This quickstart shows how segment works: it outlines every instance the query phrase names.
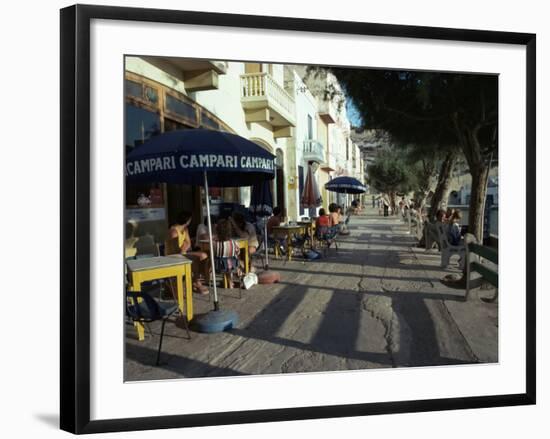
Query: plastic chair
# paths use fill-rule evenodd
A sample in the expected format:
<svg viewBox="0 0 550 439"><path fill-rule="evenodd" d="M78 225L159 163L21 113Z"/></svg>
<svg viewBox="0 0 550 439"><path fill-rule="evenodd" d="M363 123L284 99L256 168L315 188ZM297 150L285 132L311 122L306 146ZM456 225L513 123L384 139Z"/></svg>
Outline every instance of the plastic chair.
<svg viewBox="0 0 550 439"><path fill-rule="evenodd" d="M325 257L331 245L333 244L337 253L338 251L338 246L336 240L336 238L340 230L340 225L336 225L331 227L325 226L318 226L316 230L316 235L317 241L321 244L322 248L323 246Z"/></svg>
<svg viewBox="0 0 550 439"><path fill-rule="evenodd" d="M436 231L437 231L441 254L441 262L440 267L445 268L449 265L450 259L453 255L459 256L459 268L463 270L465 262L465 246L463 242L457 245L453 245L449 242L448 237L448 233L447 224L437 222L436 225Z"/></svg>
<svg viewBox="0 0 550 439"><path fill-rule="evenodd" d="M177 303L165 303L159 302L152 298L149 294L142 292L127 291L126 300L127 298L126 311L127 315L132 321L145 324L155 321L162 320L161 332L156 360L156 365L160 365L160 357L166 320L179 309ZM189 339L191 338L189 331L187 319L183 316L186 331Z"/></svg>

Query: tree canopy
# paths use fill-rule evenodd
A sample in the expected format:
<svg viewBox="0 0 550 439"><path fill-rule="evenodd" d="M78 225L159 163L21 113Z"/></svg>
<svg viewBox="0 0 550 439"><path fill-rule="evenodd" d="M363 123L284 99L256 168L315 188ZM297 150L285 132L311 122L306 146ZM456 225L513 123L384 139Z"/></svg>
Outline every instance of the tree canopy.
<svg viewBox="0 0 550 439"><path fill-rule="evenodd" d="M398 192L408 192L414 188L414 174L410 172L412 168L403 160L403 155L394 150L385 149L379 152L374 162L369 167L369 184L379 191L388 194Z"/></svg>
<svg viewBox="0 0 550 439"><path fill-rule="evenodd" d="M362 118L365 127L372 129L385 129L398 142L426 145L435 145L440 148L451 146L462 148L469 165L474 168L485 161L491 156L496 159L497 149L498 92L498 79L497 75L364 69L330 68L342 85L347 96L352 99Z"/></svg>
<svg viewBox="0 0 550 439"><path fill-rule="evenodd" d="M382 129L388 131L396 142L428 146L438 149L455 149L464 153L472 178L472 187L469 213L470 231L480 238L482 234L483 212L490 163L498 159L498 79L496 75L482 74L340 68L327 67L336 77L347 95L361 114L364 127L370 129Z"/></svg>

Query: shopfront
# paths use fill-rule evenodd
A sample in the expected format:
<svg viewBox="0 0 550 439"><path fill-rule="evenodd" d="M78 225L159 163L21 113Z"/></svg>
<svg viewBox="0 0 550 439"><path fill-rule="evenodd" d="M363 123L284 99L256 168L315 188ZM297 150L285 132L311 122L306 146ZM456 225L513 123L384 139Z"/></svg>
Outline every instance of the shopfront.
<svg viewBox="0 0 550 439"><path fill-rule="evenodd" d="M142 76L126 71L125 80L125 152L127 153L152 137L173 130L202 128L234 132L226 124L214 115L183 94ZM167 230L179 211L185 210L193 213L192 232L203 219L204 194L202 188L184 185L150 183L152 184L126 184L125 214L127 225L127 238L144 241L145 247L142 252L154 251L154 244L163 244ZM210 193L213 207L224 202L239 203L238 188L211 188Z"/></svg>

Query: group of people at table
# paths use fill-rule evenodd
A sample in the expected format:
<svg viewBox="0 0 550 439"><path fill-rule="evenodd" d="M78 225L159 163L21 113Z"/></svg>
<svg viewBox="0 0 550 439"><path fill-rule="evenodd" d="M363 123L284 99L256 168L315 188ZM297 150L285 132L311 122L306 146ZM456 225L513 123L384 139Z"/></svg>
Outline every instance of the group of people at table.
<svg viewBox="0 0 550 439"><path fill-rule="evenodd" d="M264 229L259 224L255 225L247 220L241 212L234 211L226 218L222 218L212 223L213 247L216 264L223 264L215 269L229 273L247 271L255 271L253 265L245 259L244 252L240 251L237 240L247 240L248 256L254 255L260 245L257 231L261 233ZM180 254L184 255L192 261L193 282L192 283L193 291L202 294L209 294L209 290L204 284L209 278L210 267L209 254L209 235L206 217L203 223L198 225L194 237L191 236L190 227L193 218L190 212L180 212L173 223L169 228L164 247L164 255ZM309 221L315 228L317 237L322 238L327 235L335 235L340 232L344 221L341 207L333 203L328 206L328 214L324 208L319 209L319 215ZM280 230L285 221L284 211L279 207L274 207L272 216L267 219L266 227L269 241L277 243L284 252L287 247L287 241Z"/></svg>
<svg viewBox="0 0 550 439"><path fill-rule="evenodd" d="M168 231L168 237L165 243L164 251L165 255L182 254L192 260L193 278L192 286L194 291L203 294L208 294L209 290L203 283L209 276L210 263L208 259L209 235L206 218L204 223L198 225L195 235L192 239L189 227L192 221L192 214L188 212L180 212ZM215 268L231 273L245 269L245 259L236 241L240 239L246 240L248 245L248 254L251 255L255 253L259 245L258 239L254 225L246 221L244 215L238 212L234 212L227 218L223 218L212 224L213 226L212 234L214 254L215 254L217 263L224 265Z"/></svg>

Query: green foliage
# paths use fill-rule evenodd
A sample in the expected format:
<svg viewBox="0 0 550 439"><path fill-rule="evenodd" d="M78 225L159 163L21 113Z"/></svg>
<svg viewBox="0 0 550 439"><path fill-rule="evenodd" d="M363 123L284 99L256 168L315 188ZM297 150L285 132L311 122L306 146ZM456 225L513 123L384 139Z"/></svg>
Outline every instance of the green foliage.
<svg viewBox="0 0 550 439"><path fill-rule="evenodd" d="M387 130L396 143L422 145L436 149L445 149L460 146L471 168L478 166L492 155L495 160L497 151L498 89L498 79L496 75L408 71L397 71L366 69L330 68L343 87L346 95L351 98L361 115L366 128Z"/></svg>
<svg viewBox="0 0 550 439"><path fill-rule="evenodd" d="M405 151L405 161L408 165L410 173L412 177L412 190L427 193L430 189L437 171L441 162L441 155L439 151L434 151L432 147L426 147L418 145L409 145Z"/></svg>
<svg viewBox="0 0 550 439"><path fill-rule="evenodd" d="M408 192L413 189L415 181L414 173L411 173L411 166L405 162L404 154L395 150L387 149L379 152L374 162L368 168L368 176L369 184L379 191L384 193L401 192Z"/></svg>

